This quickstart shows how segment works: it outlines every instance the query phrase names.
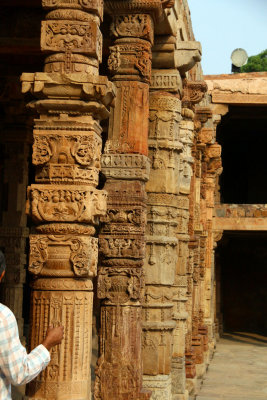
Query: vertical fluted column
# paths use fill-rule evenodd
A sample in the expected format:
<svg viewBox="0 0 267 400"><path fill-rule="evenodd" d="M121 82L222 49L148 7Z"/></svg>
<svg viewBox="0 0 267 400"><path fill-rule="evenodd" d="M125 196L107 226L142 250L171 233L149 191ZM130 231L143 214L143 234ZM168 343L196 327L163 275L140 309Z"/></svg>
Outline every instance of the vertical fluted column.
<svg viewBox="0 0 267 400"><path fill-rule="evenodd" d="M29 104L39 115L34 124L33 164L36 166L35 183L28 188L28 213L36 225L30 236L29 271L32 275L31 322L31 349L41 342L49 325L63 324L65 328L64 341L51 351L51 363L35 380L28 385L28 397L34 399L91 399L90 369L92 324L93 290L92 279L96 276L98 253L98 241L95 235L95 229L100 217L106 214L106 191L97 190L102 145L100 119L109 117L107 107L114 97L112 84L104 77L98 77L98 66L102 52L101 47L102 39L99 27L103 9L102 1L92 1L43 0L43 6L50 11L42 23L41 36L41 49L49 54L45 60L44 72L21 75L23 93L30 91L38 100Z"/></svg>
<svg viewBox="0 0 267 400"><path fill-rule="evenodd" d="M111 33L114 41L110 49L108 65L117 92L114 109L110 119L108 137L102 159L103 172L106 177L105 189L108 193L108 208L107 217L100 234L100 249L101 257L99 265L98 296L101 300L100 356L96 372L95 400L138 400L150 398L150 393L142 390L141 317L144 288L143 264L145 256L146 198L145 185L149 175L148 147L149 84L151 75L151 47L154 35L154 20L162 11L161 1L152 2L146 1L127 1L105 1L106 9L112 16Z"/></svg>

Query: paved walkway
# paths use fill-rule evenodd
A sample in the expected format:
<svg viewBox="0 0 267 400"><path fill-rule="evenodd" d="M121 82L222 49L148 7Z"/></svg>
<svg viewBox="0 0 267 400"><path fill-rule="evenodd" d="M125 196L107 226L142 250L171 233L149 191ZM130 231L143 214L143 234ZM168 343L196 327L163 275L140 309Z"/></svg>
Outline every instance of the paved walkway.
<svg viewBox="0 0 267 400"><path fill-rule="evenodd" d="M196 399L199 400L215 400L219 399L232 400L267 400L267 338L259 335L241 332L243 333L225 334L218 343L216 352L208 370L199 394Z"/></svg>

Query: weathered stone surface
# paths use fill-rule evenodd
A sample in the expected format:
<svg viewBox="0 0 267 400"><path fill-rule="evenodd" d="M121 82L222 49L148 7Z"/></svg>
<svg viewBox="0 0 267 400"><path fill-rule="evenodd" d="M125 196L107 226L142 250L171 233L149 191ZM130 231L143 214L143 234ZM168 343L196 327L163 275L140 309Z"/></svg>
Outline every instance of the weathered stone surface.
<svg viewBox="0 0 267 400"><path fill-rule="evenodd" d="M141 303L144 295L144 283L143 262L145 254L146 201L145 182L148 178L148 138L149 84L151 76L151 44L154 39L154 26L153 19L157 11L162 13L161 2L114 2L106 1L106 9L112 16L111 33L114 38L110 51L108 67L116 86L116 97L109 123L108 138L106 142L102 159L103 172L106 176L105 189L108 193L108 206L107 215L100 233L100 265L98 279L98 297L101 301L100 357L97 364L94 396L95 400L122 400L126 399L138 400L150 398L150 392L142 389L141 321L142 315Z"/></svg>
<svg viewBox="0 0 267 400"><path fill-rule="evenodd" d="M116 82L116 93L115 106L111 113L109 125L109 136L105 146L105 153L134 153L147 155L148 118L149 107L148 88L147 84L134 81L133 82L125 80L120 82Z"/></svg>
<svg viewBox="0 0 267 400"><path fill-rule="evenodd" d="M91 351L91 320L93 300L93 294L85 289L85 291L75 290L75 283L71 291L55 290L44 290L45 286L43 285L42 290L33 290L31 302L32 302L32 328L34 331L31 336L31 347L33 348L43 341L47 329L50 324L56 326L60 324L64 324L65 338L60 346L56 346L51 353L51 361L47 369L38 376L34 381L29 384L27 393L29 398L56 399L63 399L70 396L75 399L81 398L85 399L89 397L90 389L88 382L88 378L90 369ZM83 365L82 370L79 365ZM41 318L44 314L45 318Z"/></svg>
<svg viewBox="0 0 267 400"><path fill-rule="evenodd" d="M256 105L266 104L267 100L266 82L267 78L266 72L254 73L254 75L245 73L230 75L205 76L205 78L208 85L208 89L211 94L213 103L232 104L258 104Z"/></svg>
<svg viewBox="0 0 267 400"><path fill-rule="evenodd" d="M220 198L219 176L222 171L221 146L216 141L216 129L233 105L266 104L265 86L266 73L207 77L208 85L204 82L200 65L201 49L192 32L189 9L186 1L144 0L105 1L105 17L103 0L42 0L42 6L48 12L41 28L41 49L46 55L43 72L32 72L40 62L37 37L16 38L17 45L9 45L11 38L1 38L0 53L4 84L0 91L0 102L3 118L1 125L1 162L2 189L0 195L0 244L9 267L0 298L16 312L21 335L23 330L22 298L28 295L28 285L24 267L28 258L32 278L31 323L31 348L42 341L49 323L65 325L65 340L52 351L50 366L27 388L29 399L46 400L88 399L94 396L95 400L187 400L194 396L213 355L217 337L222 330L219 266L215 249L225 230L267 230L265 205L222 204ZM31 1L24 11L18 6L14 19L14 5L22 4L21 0L12 0L8 6L3 5L4 21L0 36L4 36L7 25L13 18L14 25L9 34L33 28L38 15L38 6ZM27 107L35 113L33 137L29 129L24 103L18 91L18 79L8 78L9 72L4 59L5 54L12 63L9 74L14 75L31 60L31 72L21 76L23 94L34 99ZM27 172L31 143L35 178ZM33 222L28 222L24 211L28 176L31 180L28 190L27 211ZM113 83L105 76L99 76L99 63L101 72L110 76ZM29 257L25 254L29 237ZM96 382L92 391L90 376Z"/></svg>
<svg viewBox="0 0 267 400"><path fill-rule="evenodd" d="M32 283L31 316L31 348L42 342L49 325L64 325L65 330L63 343L52 350L50 363L47 369L28 385L27 394L30 399L86 399L91 397L91 385L90 370L92 343L93 279L97 273L98 249L98 239L93 236L100 217L105 216L107 208L107 192L96 189L100 170L102 144L100 120L109 116L109 108L114 96L114 88L107 78L98 76L98 64L102 58L102 37L99 27L103 12L103 2L59 0L55 2L44 0L42 5L50 11L42 23L41 34L41 50L51 54L45 61L45 72L26 73L21 76L23 94L29 92L37 99L29 105L40 116L35 122L32 162L36 167L36 184L32 184L28 189L27 211L37 226L35 231L30 236L29 272L35 277Z"/></svg>
<svg viewBox="0 0 267 400"><path fill-rule="evenodd" d="M149 390L153 390L151 399L154 400L169 400L171 397L171 379L169 375L145 376L143 378L143 386Z"/></svg>

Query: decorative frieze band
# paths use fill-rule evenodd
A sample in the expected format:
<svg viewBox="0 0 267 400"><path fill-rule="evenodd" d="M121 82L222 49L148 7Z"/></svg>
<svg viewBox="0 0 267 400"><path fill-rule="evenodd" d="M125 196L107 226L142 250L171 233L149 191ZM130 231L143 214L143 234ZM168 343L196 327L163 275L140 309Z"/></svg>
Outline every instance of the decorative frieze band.
<svg viewBox="0 0 267 400"><path fill-rule="evenodd" d="M113 178L118 179L147 181L149 177L150 167L150 163L148 157L143 155L135 154L103 154L101 159L102 171L106 178Z"/></svg>
<svg viewBox="0 0 267 400"><path fill-rule="evenodd" d="M97 223L98 219L101 215L105 215L106 211L106 207L107 193L104 191L99 191L94 188L95 187L83 186L76 187L71 185L62 185L59 187L52 187L49 185L31 185L28 189L27 211L34 221L41 223L50 222L79 222L91 224Z"/></svg>

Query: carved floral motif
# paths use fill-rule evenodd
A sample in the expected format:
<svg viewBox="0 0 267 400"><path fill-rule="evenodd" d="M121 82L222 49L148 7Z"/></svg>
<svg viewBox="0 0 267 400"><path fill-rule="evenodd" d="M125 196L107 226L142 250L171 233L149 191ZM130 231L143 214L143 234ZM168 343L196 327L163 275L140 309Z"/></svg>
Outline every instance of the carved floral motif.
<svg viewBox="0 0 267 400"><path fill-rule="evenodd" d="M110 258L132 258L136 259L143 258L145 254L145 247L144 238L142 237L137 238L128 236L127 238L123 237L116 237L116 234L112 237L103 237L101 234L99 241L100 246L99 251L103 256Z"/></svg>
<svg viewBox="0 0 267 400"><path fill-rule="evenodd" d="M149 39L152 43L153 37L153 24L152 20L150 16L146 14L128 14L126 15L118 16L114 16L112 25L111 26L111 33L116 37L129 37Z"/></svg>
<svg viewBox="0 0 267 400"><path fill-rule="evenodd" d="M83 166L87 166L100 168L101 146L101 139L96 135L61 134L47 134L38 132L34 134L33 155L32 159L34 165L41 165L50 161L55 164L56 162L59 164L71 164L75 162Z"/></svg>
<svg viewBox="0 0 267 400"><path fill-rule="evenodd" d="M59 8L66 9L70 8L71 9L82 9L88 12L89 11L97 13L98 15L102 17L103 11L103 7L104 1L102 0L42 0L42 4L43 8L48 9L54 9Z"/></svg>
<svg viewBox="0 0 267 400"><path fill-rule="evenodd" d="M190 108L201 101L207 91L207 85L205 81L190 81L186 79L184 81L184 95L182 99L183 106L189 108Z"/></svg>
<svg viewBox="0 0 267 400"><path fill-rule="evenodd" d="M71 186L62 186L59 188L52 187L48 185L34 185L28 188L28 211L33 219L38 222L73 222L96 223L98 217L105 214L106 210L106 203L107 193L104 191L99 191L93 188L86 187L74 188Z"/></svg>

